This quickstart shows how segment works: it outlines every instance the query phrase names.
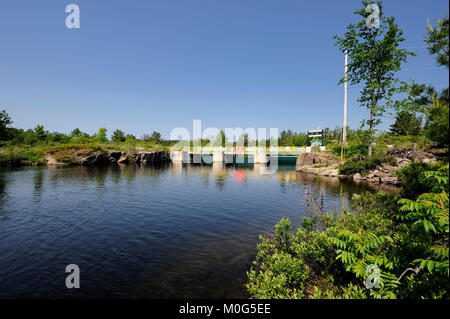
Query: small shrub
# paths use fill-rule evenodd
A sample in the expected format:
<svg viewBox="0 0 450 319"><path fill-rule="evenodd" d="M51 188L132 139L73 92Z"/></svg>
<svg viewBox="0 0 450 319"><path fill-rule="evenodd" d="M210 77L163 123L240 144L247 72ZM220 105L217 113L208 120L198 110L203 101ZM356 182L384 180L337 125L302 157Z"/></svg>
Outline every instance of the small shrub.
<svg viewBox="0 0 450 319"><path fill-rule="evenodd" d="M0 154L0 167L9 166L19 166L23 165L24 158L21 156L17 154L14 154L9 153L5 154Z"/></svg>
<svg viewBox="0 0 450 319"><path fill-rule="evenodd" d="M367 173L374 169L378 166L384 164L382 163L387 163L395 167L398 164L396 160L393 156L373 156L375 157L365 158L361 157L353 158L348 160L344 163L339 166L339 174L346 175L350 175L354 174L359 173L363 176L367 175Z"/></svg>
<svg viewBox="0 0 450 319"><path fill-rule="evenodd" d="M400 181L403 183L402 196L409 199L416 198L419 194L431 192L433 184L429 179L424 178L423 173L427 171L434 171L437 169L437 165L429 164L421 162L414 162L397 171L397 175Z"/></svg>

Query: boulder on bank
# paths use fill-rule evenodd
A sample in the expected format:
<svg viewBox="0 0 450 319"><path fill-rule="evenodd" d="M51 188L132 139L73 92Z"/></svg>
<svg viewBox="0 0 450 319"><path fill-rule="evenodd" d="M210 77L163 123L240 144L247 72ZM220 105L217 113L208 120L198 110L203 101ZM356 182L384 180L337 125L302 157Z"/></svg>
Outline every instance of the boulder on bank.
<svg viewBox="0 0 450 319"><path fill-rule="evenodd" d="M405 163L404 167L411 162L436 163L437 159L432 153L425 152L414 148L410 148L408 149L394 149L390 150L385 154L395 157L400 167L402 163Z"/></svg>
<svg viewBox="0 0 450 319"><path fill-rule="evenodd" d="M338 168L339 163L335 156L328 154L317 152L312 152L310 153L301 153L298 157L296 163L296 170L298 171L315 174L317 175L335 177L339 175Z"/></svg>
<svg viewBox="0 0 450 319"><path fill-rule="evenodd" d="M347 176L351 178L356 182L366 181L372 184L385 185L396 187L401 186L401 183L398 178L396 172L398 170L413 162L436 163L437 159L433 153L421 151L413 147L408 149L389 149L384 155L392 156L397 160L397 165L393 165L386 163L379 165L365 176L363 176L359 173ZM299 171L324 176L339 176L339 162L336 157L330 154L312 152L310 153L302 153L298 156L296 164L296 170Z"/></svg>
<svg viewBox="0 0 450 319"><path fill-rule="evenodd" d="M386 163L379 165L365 176L362 176L358 173L352 175L353 180L357 182L364 180L370 183L379 184L385 184L397 186L402 186L397 176L396 171L404 167L413 162L436 163L437 160L434 154L418 150L415 147L407 149L392 149L387 151L385 155L392 156L397 160L397 167Z"/></svg>
<svg viewBox="0 0 450 319"><path fill-rule="evenodd" d="M46 162L47 160L46 164L49 165L66 165L63 163L58 161L49 154L48 154L45 156Z"/></svg>
<svg viewBox="0 0 450 319"><path fill-rule="evenodd" d="M332 163L335 162L335 158L333 155L317 152L312 152L308 153L304 152L306 153L302 153L297 157L296 166L297 170L303 166L308 165L322 164L327 166Z"/></svg>
<svg viewBox="0 0 450 319"><path fill-rule="evenodd" d="M117 163L124 164L128 163L143 164L145 165L171 161L170 160L170 154L166 151L138 152L129 153L113 151L114 152L99 152L92 154L75 154L76 162L81 165L88 166L92 165L99 166L104 166Z"/></svg>

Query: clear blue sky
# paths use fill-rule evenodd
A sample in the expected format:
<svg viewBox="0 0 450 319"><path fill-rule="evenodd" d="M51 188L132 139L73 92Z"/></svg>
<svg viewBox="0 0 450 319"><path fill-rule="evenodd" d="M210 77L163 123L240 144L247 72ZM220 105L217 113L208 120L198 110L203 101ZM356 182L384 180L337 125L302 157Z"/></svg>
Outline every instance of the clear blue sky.
<svg viewBox="0 0 450 319"><path fill-rule="evenodd" d="M358 21L353 9L361 7L361 2L356 0L335 1L265 0L130 0L112 1L94 0L43 1L1 0L0 8L0 109L6 109L14 121L14 127L33 128L39 123L51 131L69 132L76 127L91 134L104 125L111 133L116 127L137 136L157 130L167 138L174 127L185 127L192 130L192 119L201 119L203 128L258 127L301 130L340 126L342 122L343 90L337 83L343 72L344 58L334 45L333 34L343 34L348 23ZM434 84L439 89L448 86L448 69L436 67L435 59L428 55L423 40L427 18L438 19L448 12L448 0L388 0L384 2L386 15L395 17L405 36L404 46L416 52L419 56L411 58L400 74L400 79ZM367 112L357 106L358 87L349 89L348 124L356 128ZM65 28L65 6L70 3L78 3L81 13L81 29ZM387 128L393 118L386 117L381 128Z"/></svg>

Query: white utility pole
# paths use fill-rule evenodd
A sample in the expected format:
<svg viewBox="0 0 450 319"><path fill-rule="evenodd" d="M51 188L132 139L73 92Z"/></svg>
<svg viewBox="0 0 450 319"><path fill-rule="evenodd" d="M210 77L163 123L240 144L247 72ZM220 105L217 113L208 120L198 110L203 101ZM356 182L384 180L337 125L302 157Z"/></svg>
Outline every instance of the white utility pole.
<svg viewBox="0 0 450 319"><path fill-rule="evenodd" d="M344 78L345 82L344 83L344 110L343 129L342 142L345 146L346 141L346 137L347 115L347 71L348 53L346 49L345 55L345 59Z"/></svg>
<svg viewBox="0 0 450 319"><path fill-rule="evenodd" d="M344 113L343 126L342 135L341 156L341 160L343 160L344 156L344 147L346 143L346 136L347 116L347 72L348 52L346 49L345 53L345 57L344 78Z"/></svg>

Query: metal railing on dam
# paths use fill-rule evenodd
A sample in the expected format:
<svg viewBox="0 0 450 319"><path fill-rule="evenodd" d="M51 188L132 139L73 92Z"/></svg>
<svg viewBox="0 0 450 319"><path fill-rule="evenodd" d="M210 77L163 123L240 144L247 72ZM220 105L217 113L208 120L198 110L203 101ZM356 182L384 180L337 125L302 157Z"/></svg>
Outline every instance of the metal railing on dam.
<svg viewBox="0 0 450 319"><path fill-rule="evenodd" d="M304 152L311 152L311 147L297 147L293 146L271 147L251 147L239 146L217 147L186 147L180 150L171 150L171 158L172 162L193 163L201 163L206 157L206 161L232 163L236 161L236 158L251 157L253 163L260 164L269 162L270 158L285 157L295 157ZM324 151L324 146L319 148Z"/></svg>
<svg viewBox="0 0 450 319"><path fill-rule="evenodd" d="M211 147L201 147L195 146L188 148L187 152L197 154L211 154L215 152L229 153L240 154L252 154L258 152L265 152L272 155L278 154L282 155L291 154L299 154L305 152L311 152L311 147L306 146L290 146L268 147L262 147L252 146L248 147L242 146ZM323 151L325 150L324 146L319 148Z"/></svg>

